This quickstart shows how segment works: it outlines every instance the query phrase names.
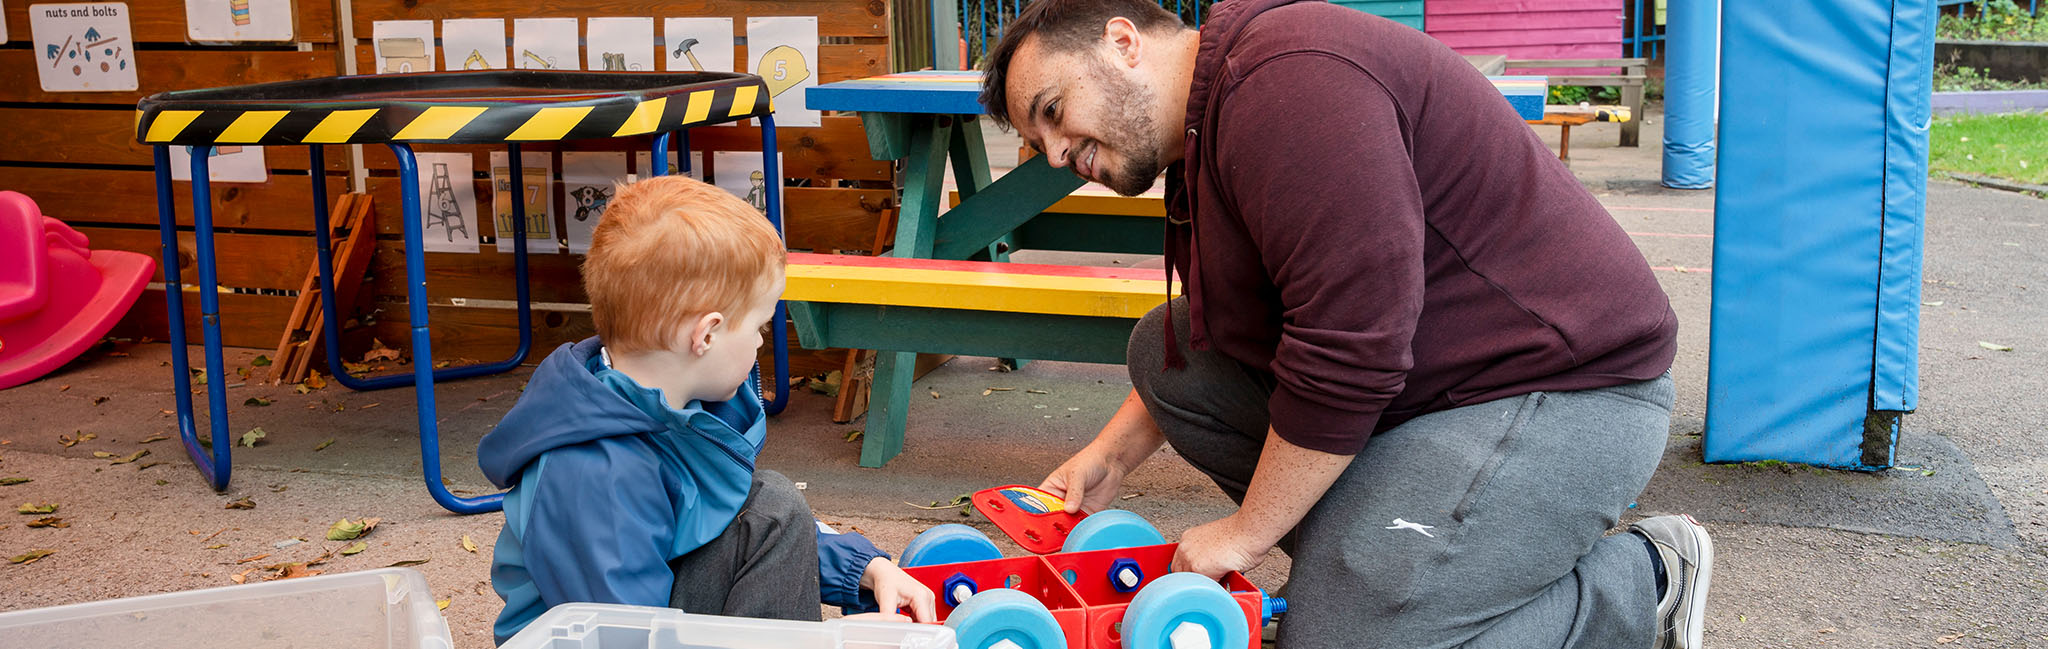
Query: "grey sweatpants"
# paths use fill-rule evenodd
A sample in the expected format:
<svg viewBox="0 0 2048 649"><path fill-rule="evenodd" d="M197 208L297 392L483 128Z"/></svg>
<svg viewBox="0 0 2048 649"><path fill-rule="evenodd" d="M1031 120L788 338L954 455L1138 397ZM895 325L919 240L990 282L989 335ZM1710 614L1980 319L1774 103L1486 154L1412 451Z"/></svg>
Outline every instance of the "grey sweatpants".
<svg viewBox="0 0 2048 649"><path fill-rule="evenodd" d="M1286 590L1291 608L1279 629L1282 648L1571 647L1602 649L1650 647L1656 602L1652 562L1641 537L1605 534L1645 487L1662 457L1674 393L1669 375L1655 380L1604 389L1530 394L1428 414L1371 437L1363 451L1282 544L1294 563ZM1127 362L1137 392L1175 450L1239 503L1257 465L1269 424L1267 404L1273 377L1217 353L1186 349L1187 307L1175 302L1185 369L1163 370L1163 308L1153 310L1134 329Z"/></svg>
<svg viewBox="0 0 2048 649"><path fill-rule="evenodd" d="M741 510L720 536L669 564L676 576L670 605L688 613L761 618L816 621L820 619L817 535L813 513L794 484L784 476L768 469L754 472L751 491Z"/></svg>

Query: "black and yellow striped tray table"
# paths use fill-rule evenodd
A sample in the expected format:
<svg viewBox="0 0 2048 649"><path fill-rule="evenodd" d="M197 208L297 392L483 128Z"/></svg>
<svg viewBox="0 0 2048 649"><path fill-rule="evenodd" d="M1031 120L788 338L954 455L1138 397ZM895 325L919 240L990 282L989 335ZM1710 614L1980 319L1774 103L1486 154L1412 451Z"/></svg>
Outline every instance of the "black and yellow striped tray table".
<svg viewBox="0 0 2048 649"><path fill-rule="evenodd" d="M512 70L500 71L349 76L159 93L137 103L137 141L153 145L280 145L410 143L483 144L556 141L636 136L768 115L770 96L759 76L735 73L618 73Z"/></svg>

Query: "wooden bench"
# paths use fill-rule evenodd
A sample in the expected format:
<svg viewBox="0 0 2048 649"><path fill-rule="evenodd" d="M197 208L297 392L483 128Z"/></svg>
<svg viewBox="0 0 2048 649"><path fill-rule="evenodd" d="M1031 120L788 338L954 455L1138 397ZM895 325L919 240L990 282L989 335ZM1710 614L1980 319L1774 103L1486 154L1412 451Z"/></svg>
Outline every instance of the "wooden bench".
<svg viewBox="0 0 2048 649"><path fill-rule="evenodd" d="M1037 216L1011 232L1008 241L1012 249L1163 255L1163 221L1165 210L1163 194L1150 193L1128 198L1094 186L1085 186L1045 209ZM957 191L949 191L949 205L957 206L961 200Z"/></svg>
<svg viewBox="0 0 2048 649"><path fill-rule="evenodd" d="M1571 106L1553 105L1546 107L1544 118L1540 120L1526 120L1531 125L1555 125L1561 127L1559 159L1569 164L1569 138L1572 126L1596 122L1622 123L1625 127L1635 124L1628 108L1620 106Z"/></svg>
<svg viewBox="0 0 2048 649"><path fill-rule="evenodd" d="M1161 270L790 253L784 294L802 346L809 349L838 347L1117 364L1124 363L1129 334L1138 319L1169 297ZM906 419L902 412L871 412L863 443L861 466L878 467L901 451ZM877 400L868 407L885 410L893 406ZM898 384L909 386L910 376L901 376ZM901 365L897 372L907 374L911 368Z"/></svg>
<svg viewBox="0 0 2048 649"><path fill-rule="evenodd" d="M1621 74L1561 75L1550 75L1547 83L1552 86L1569 86L1592 87L1617 86L1621 88L1621 105L1627 108L1632 119L1621 123L1620 146L1639 147L1640 117L1643 113L1644 87L1648 69L1647 58L1616 58L1612 59L1510 59L1506 66L1509 70L1606 69L1619 69Z"/></svg>

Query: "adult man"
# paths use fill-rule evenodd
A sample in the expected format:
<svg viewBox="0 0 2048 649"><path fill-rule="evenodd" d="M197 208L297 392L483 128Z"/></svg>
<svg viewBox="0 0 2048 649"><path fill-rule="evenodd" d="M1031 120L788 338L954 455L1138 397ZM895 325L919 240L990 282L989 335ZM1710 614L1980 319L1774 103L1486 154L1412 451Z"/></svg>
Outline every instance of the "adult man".
<svg viewBox="0 0 2048 649"><path fill-rule="evenodd" d="M1396 23L1314 0L1234 0L1217 4L1199 32L1146 0L1038 0L1013 22L989 57L982 102L1053 163L1127 195L1144 191L1166 169L1169 212L1167 271L1185 278L1185 295L1147 316L1133 332L1128 359L1135 391L1092 443L1048 477L1043 487L1090 512L1108 506L1123 475L1166 442L1242 505L1236 514L1186 531L1174 567L1215 576L1256 566L1276 543L1293 557L1293 607L1280 635L1283 647L1698 647L1712 547L1703 527L1683 516L1648 518L1623 534L1605 535L1655 471L1668 435L1676 322L1665 296L1626 234L1517 117L1490 83L1444 45Z"/></svg>

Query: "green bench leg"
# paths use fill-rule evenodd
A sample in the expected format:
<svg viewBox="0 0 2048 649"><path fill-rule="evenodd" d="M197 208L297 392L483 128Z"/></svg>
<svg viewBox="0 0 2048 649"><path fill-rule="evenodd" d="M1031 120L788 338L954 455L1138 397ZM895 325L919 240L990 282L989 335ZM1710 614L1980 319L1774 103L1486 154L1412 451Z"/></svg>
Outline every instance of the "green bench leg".
<svg viewBox="0 0 2048 649"><path fill-rule="evenodd" d="M909 352L884 352L877 352L874 378L870 385L870 394L863 439L860 467L879 468L902 451L907 423L907 412L913 385L917 354Z"/></svg>

